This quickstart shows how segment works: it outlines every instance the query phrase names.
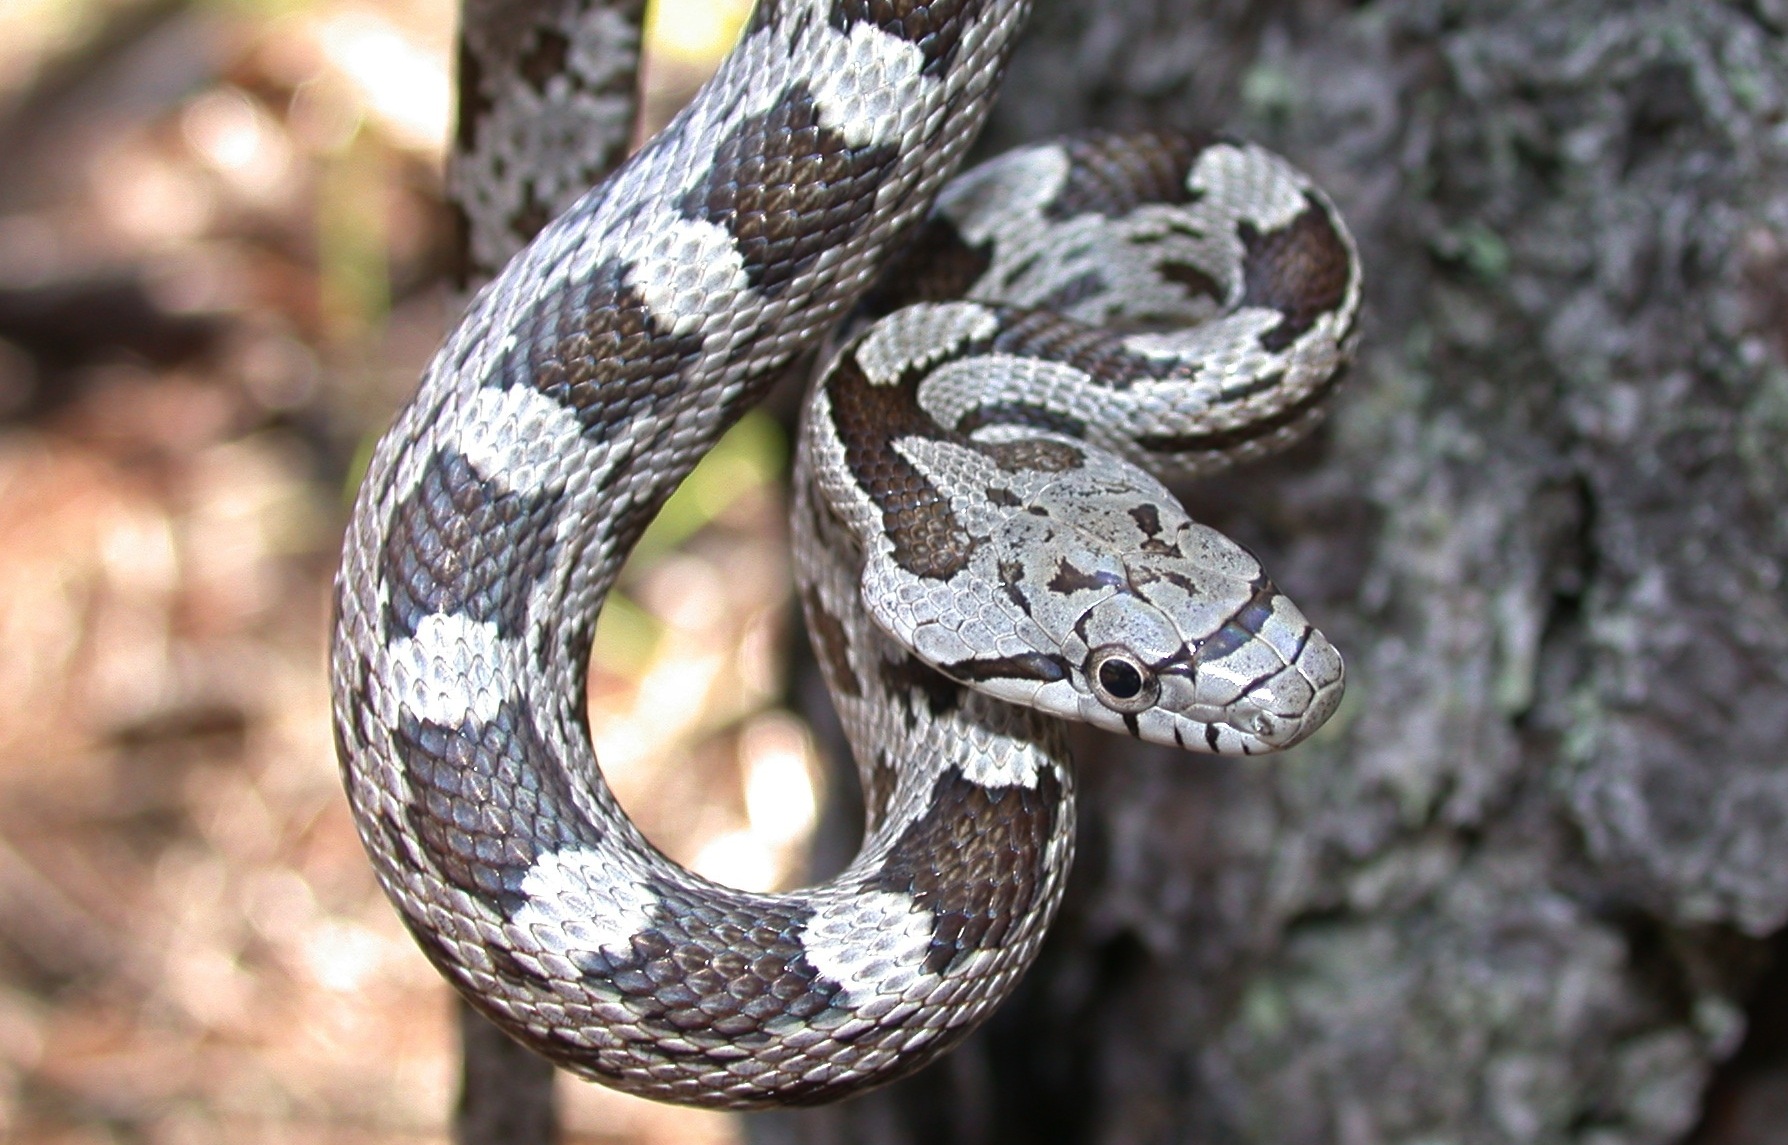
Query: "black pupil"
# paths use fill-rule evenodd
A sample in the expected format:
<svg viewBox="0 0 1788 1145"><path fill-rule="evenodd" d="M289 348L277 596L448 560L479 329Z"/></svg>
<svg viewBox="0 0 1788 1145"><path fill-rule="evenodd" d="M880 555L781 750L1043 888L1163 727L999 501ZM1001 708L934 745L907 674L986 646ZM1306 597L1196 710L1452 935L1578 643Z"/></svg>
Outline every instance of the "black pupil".
<svg viewBox="0 0 1788 1145"><path fill-rule="evenodd" d="M1099 667L1099 679L1105 690L1114 697L1120 699L1129 699L1139 695L1143 686L1143 679L1137 667L1126 660L1112 659L1105 662Z"/></svg>

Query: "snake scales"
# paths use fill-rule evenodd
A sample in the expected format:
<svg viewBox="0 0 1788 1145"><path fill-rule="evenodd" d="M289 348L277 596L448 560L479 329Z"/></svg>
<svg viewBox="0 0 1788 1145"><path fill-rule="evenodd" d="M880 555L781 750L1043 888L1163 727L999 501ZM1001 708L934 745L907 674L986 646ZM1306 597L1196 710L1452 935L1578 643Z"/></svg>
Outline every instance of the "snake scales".
<svg viewBox="0 0 1788 1145"><path fill-rule="evenodd" d="M979 128L1027 6L1022 0L762 0L739 46L695 102L624 168L552 224L480 295L376 450L345 539L332 658L337 745L353 810L380 881L429 958L484 1014L571 1071L658 1099L725 1107L828 1101L903 1074L961 1039L1027 967L1058 902L1073 844L1072 778L1054 715L1212 752L1269 751L1303 739L1335 708L1341 659L1235 544L1191 521L1149 472L1195 474L1283 445L1311 425L1344 366L1360 295L1352 242L1323 195L1276 157L1247 145L1163 135L1074 140L1017 152L959 179L927 221L932 199ZM830 883L785 895L748 894L694 876L653 850L618 807L596 768L583 705L591 626L626 553L671 489L784 366L830 332L881 280L812 395L797 461L795 530L802 604L869 793L869 832L856 861Z"/></svg>

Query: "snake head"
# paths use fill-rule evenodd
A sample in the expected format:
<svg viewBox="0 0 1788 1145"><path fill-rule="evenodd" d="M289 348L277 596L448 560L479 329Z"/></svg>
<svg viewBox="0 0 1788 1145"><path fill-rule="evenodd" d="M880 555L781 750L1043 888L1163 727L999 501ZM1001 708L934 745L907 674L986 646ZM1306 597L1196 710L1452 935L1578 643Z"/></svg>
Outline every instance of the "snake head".
<svg viewBox="0 0 1788 1145"><path fill-rule="evenodd" d="M1058 484L1047 512L1013 512L976 555L983 583L970 588L966 574L957 586L988 603L962 611L984 618L1001 611L1012 623L1011 632L1036 652L963 657L945 652L970 625L920 626L913 647L946 675L997 698L1154 742L1221 754L1261 754L1286 748L1308 737L1334 712L1343 691L1344 667L1338 651L1266 577L1250 553L1215 530L1189 520L1171 499L1139 503L1134 484L1119 498L1102 489L1089 496L1063 496ZM940 628L952 628L947 642L926 639Z"/></svg>
<svg viewBox="0 0 1788 1145"><path fill-rule="evenodd" d="M1212 529L1187 522L1180 532L1177 554L1132 554L1124 562L1125 582L1080 612L1063 651L1081 654L1079 670L1070 674L1076 686L1076 717L1098 726L1127 732L1149 741L1226 754L1257 754L1284 749L1308 737L1331 716L1342 694L1345 672L1339 652L1268 579L1247 552Z"/></svg>

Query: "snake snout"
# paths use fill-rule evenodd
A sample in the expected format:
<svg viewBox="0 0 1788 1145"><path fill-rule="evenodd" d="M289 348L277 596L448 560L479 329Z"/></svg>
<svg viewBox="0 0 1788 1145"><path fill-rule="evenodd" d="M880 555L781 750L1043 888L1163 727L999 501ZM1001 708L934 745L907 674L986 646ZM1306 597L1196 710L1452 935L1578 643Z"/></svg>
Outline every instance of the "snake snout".
<svg viewBox="0 0 1788 1145"><path fill-rule="evenodd" d="M1245 635L1223 631L1201 646L1190 665L1200 708L1219 712L1205 741L1211 750L1223 753L1258 754L1286 749L1309 737L1335 712L1344 688L1345 669L1339 652L1285 597L1274 593L1258 627Z"/></svg>

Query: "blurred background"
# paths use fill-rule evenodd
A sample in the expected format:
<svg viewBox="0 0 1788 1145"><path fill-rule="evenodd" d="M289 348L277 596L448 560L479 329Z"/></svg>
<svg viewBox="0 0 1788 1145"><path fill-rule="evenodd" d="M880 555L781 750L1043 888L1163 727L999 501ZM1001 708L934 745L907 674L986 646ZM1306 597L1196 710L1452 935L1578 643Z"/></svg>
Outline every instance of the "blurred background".
<svg viewBox="0 0 1788 1145"><path fill-rule="evenodd" d="M441 172L451 113L453 0L3 0L0 4L0 1140L32 1143L369 1142L441 1140L457 1077L448 996L373 884L337 784L324 665L327 589L359 460L411 387L454 313ZM594 733L605 772L648 834L680 860L739 886L770 887L789 882L821 796L807 730L776 704L789 620L780 482L787 442L761 415L745 420L691 479L643 543L599 629L592 675ZM648 25L648 117L662 118L727 48L747 6L735 0L661 3ZM568 1141L724 1143L734 1123L565 1083Z"/></svg>

